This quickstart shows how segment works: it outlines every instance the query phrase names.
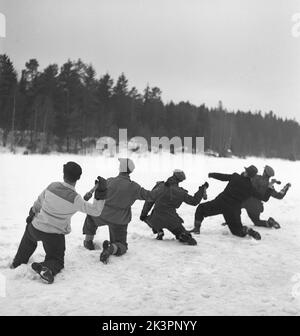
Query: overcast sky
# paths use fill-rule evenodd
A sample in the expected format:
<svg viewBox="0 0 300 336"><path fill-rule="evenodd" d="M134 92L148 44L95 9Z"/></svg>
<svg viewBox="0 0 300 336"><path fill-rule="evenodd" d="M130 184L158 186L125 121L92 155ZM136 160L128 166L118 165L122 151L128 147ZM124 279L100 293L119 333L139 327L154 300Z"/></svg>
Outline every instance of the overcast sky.
<svg viewBox="0 0 300 336"><path fill-rule="evenodd" d="M176 102L183 100L196 104L204 103L209 106L216 106L220 99L228 109L273 111L280 116L300 119L300 39L292 36L292 15L300 11L300 0L90 0L0 0L0 12L5 14L7 22L7 35L5 39L0 39L0 53L6 52L12 59L19 73L28 59L37 58L42 69L50 63L56 63L60 65L69 58L82 60L95 66L98 77L108 71L115 79L123 71L129 79L129 84L143 90L147 84L161 88L164 102L172 100Z"/></svg>

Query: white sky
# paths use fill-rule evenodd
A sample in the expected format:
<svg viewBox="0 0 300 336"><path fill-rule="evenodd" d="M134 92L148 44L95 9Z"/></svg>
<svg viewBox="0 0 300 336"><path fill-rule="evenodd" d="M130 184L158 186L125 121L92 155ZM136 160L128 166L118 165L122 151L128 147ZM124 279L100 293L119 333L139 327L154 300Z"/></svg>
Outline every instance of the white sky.
<svg viewBox="0 0 300 336"><path fill-rule="evenodd" d="M90 0L0 0L0 12L5 13L7 24L6 39L0 39L0 52L6 52L12 59L19 72L29 58L37 58L42 69L50 63L56 63L60 65L69 58L82 60L95 66L98 77L108 71L115 80L122 71L128 77L131 86L135 86L141 91L148 84L162 88L164 102L186 100L197 105L203 103L209 106L216 106L220 99L228 109L273 111L280 116L300 119L300 39L292 36L292 15L300 11L300 0Z"/></svg>

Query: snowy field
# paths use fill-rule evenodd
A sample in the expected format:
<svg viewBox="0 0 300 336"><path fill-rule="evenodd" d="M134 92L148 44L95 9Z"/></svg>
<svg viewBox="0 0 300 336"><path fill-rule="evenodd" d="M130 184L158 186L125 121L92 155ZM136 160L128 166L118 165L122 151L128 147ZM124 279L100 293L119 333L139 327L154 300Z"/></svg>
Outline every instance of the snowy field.
<svg viewBox="0 0 300 336"><path fill-rule="evenodd" d="M73 159L83 167L83 174L76 190L83 195L93 184L94 179L98 174L107 177L117 175L118 165L117 159L94 156L52 155L48 156L34 155L29 156L0 154L0 315L212 315L300 315L300 240L299 209L300 183L299 175L300 163L277 160L247 159L221 159L198 156L161 156L133 157L137 166L132 178L147 188L152 188L155 182L167 178L175 167L185 169L187 180L181 185L193 193L207 178L208 171L229 173L242 170L245 165L256 164L260 172L267 163L276 169L276 177L284 183L291 182L292 188L283 201L272 199L266 204L264 217L273 216L282 226L281 230L258 229L262 236L261 242L249 238L241 239L231 235L227 228L222 227L223 218L219 216L206 219L203 224L201 235L196 237L198 246L183 246L167 233L164 241L157 241L148 227L138 219L143 202L137 201L133 207L133 219L129 226L129 252L121 257L111 257L109 265L99 263L99 250L89 252L82 247L83 237L81 233L84 215L76 214L72 220L72 233L67 236L67 245L65 269L57 276L54 285L45 285L31 270L30 265L24 265L15 270L10 270L8 266L14 256L25 227L25 219L29 209L38 195L50 182L62 179L62 164ZM192 227L195 208L184 204L179 210L187 228ZM225 183L210 179L208 196L211 200L224 188ZM99 246L108 238L108 229L104 227L98 230L96 241ZM42 261L44 253L40 245L30 261ZM252 225L244 212L243 219L245 224Z"/></svg>

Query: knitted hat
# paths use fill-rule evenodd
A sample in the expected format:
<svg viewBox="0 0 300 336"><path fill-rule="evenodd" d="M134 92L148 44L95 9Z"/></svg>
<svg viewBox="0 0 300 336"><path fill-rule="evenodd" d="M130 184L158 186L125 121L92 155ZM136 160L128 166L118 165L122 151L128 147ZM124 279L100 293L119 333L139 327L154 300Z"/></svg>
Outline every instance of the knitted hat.
<svg viewBox="0 0 300 336"><path fill-rule="evenodd" d="M66 162L68 163L64 164L63 169L64 176L71 182L75 182L80 179L82 172L81 166L74 162Z"/></svg>
<svg viewBox="0 0 300 336"><path fill-rule="evenodd" d="M120 163L119 170L122 173L132 173L135 168L134 162L129 158L120 158L118 159Z"/></svg>
<svg viewBox="0 0 300 336"><path fill-rule="evenodd" d="M246 171L248 176L251 178L255 176L258 172L258 169L253 165L252 165L248 167L245 167L245 171Z"/></svg>

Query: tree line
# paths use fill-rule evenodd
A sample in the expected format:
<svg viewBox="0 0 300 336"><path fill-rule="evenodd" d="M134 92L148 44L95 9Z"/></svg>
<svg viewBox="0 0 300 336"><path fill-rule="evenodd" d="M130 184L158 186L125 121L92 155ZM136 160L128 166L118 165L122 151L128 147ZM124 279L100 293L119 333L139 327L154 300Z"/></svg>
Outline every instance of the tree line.
<svg viewBox="0 0 300 336"><path fill-rule="evenodd" d="M227 111L220 102L216 108L209 108L204 104L196 106L188 102L172 102L164 103L161 98L162 92L160 88L147 86L141 94L135 87L130 87L124 72L115 80L107 73L98 78L92 64L86 64L81 60L73 61L69 60L60 67L56 64L51 64L41 71L37 59L29 59L19 77L11 60L5 53L0 58L0 139L3 145L26 146L29 151L46 153L52 150L79 153L83 148L95 145L95 139L104 136L110 136L117 139L119 128L127 128L129 137L142 136L149 141L152 136L161 137L165 136L171 138L177 136L183 140L186 137L205 137L205 150L215 152L224 157L230 153L239 156L248 155L294 159L300 157L300 125L294 120L279 118L271 111L267 113L246 111Z"/></svg>

